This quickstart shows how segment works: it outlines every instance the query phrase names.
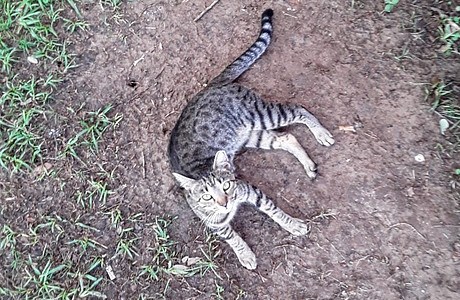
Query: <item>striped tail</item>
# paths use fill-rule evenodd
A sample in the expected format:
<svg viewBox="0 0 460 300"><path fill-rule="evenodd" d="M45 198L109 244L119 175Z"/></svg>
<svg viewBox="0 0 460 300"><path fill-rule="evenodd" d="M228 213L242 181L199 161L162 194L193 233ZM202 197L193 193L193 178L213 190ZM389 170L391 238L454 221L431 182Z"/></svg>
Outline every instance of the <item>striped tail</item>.
<svg viewBox="0 0 460 300"><path fill-rule="evenodd" d="M222 71L218 76L211 80L208 86L220 86L228 84L234 81L252 65L266 50L270 44L273 30L272 19L273 13L273 9L268 9L263 12L261 19L261 30L257 39L248 50L247 50L233 62Z"/></svg>

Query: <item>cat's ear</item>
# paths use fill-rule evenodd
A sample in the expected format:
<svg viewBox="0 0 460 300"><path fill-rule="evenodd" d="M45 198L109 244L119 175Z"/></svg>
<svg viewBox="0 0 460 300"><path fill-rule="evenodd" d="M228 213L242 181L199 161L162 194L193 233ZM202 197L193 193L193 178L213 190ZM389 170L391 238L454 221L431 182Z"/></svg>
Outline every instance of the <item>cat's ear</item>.
<svg viewBox="0 0 460 300"><path fill-rule="evenodd" d="M197 180L192 179L177 173L172 173L175 178L179 183L179 185L187 190L191 190L196 181Z"/></svg>
<svg viewBox="0 0 460 300"><path fill-rule="evenodd" d="M215 156L213 166L213 170L223 169L224 168L228 169L231 164L227 155L225 151L221 150L217 152Z"/></svg>

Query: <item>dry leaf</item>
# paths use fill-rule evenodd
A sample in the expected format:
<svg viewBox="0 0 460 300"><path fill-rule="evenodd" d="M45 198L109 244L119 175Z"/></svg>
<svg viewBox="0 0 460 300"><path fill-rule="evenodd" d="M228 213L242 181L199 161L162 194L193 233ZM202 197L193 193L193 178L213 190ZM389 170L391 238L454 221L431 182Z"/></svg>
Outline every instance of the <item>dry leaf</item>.
<svg viewBox="0 0 460 300"><path fill-rule="evenodd" d="M446 44L442 46L441 47L438 51L438 52L443 53L448 52L446 51L450 50L451 46L450 44Z"/></svg>
<svg viewBox="0 0 460 300"><path fill-rule="evenodd" d="M449 18L448 22L451 28L450 27L451 33L454 33L460 31L460 26L451 20Z"/></svg>
<svg viewBox="0 0 460 300"><path fill-rule="evenodd" d="M52 166L50 163L43 163L45 164L36 167L32 172L33 176L34 176L36 177L44 174L53 167Z"/></svg>
<svg viewBox="0 0 460 300"><path fill-rule="evenodd" d="M186 262L186 265L189 266L193 265L200 261L202 259L199 257L190 257L192 258L188 258Z"/></svg>
<svg viewBox="0 0 460 300"><path fill-rule="evenodd" d="M339 126L339 130L344 131L356 132L356 130L354 126L352 125L349 125L345 126Z"/></svg>
<svg viewBox="0 0 460 300"><path fill-rule="evenodd" d="M195 264L201 260L201 258L199 257L192 257L186 256L181 259L181 262L187 266L191 266L191 265Z"/></svg>
<svg viewBox="0 0 460 300"><path fill-rule="evenodd" d="M184 256L181 260L183 264L186 264L189 258L188 256Z"/></svg>
<svg viewBox="0 0 460 300"><path fill-rule="evenodd" d="M170 273L176 275L187 275L189 271L189 267L186 266L181 264L175 264L177 265L173 265L169 270Z"/></svg>

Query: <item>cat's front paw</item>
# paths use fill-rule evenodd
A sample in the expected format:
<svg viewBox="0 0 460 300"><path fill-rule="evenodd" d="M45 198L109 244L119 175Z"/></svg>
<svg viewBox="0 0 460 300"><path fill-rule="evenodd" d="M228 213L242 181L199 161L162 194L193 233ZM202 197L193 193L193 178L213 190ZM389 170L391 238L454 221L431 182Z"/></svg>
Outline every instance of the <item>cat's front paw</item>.
<svg viewBox="0 0 460 300"><path fill-rule="evenodd" d="M294 218L293 217L292 222L290 222L288 226L285 226L285 229L295 236L300 236L307 235L310 231L310 226L303 221L299 219Z"/></svg>
<svg viewBox="0 0 460 300"><path fill-rule="evenodd" d="M247 250L237 255L240 262L244 267L250 270L254 270L257 266L257 263L255 254L249 249L247 249Z"/></svg>
<svg viewBox="0 0 460 300"><path fill-rule="evenodd" d="M314 135L316 139L320 144L328 147L333 145L335 142L332 135L328 130L323 127L316 127L312 129L311 130Z"/></svg>

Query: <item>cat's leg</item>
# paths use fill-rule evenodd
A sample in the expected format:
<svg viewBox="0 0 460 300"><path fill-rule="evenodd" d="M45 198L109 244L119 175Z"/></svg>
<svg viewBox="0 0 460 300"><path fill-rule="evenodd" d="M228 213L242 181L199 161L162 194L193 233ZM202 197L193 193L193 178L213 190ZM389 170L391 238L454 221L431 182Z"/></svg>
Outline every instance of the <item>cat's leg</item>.
<svg viewBox="0 0 460 300"><path fill-rule="evenodd" d="M275 205L260 189L245 182L239 181L237 190L234 192L236 193L235 197L239 199L244 199L243 201L250 204L254 205L257 209L266 214L282 227L284 229L296 236L300 236L305 235L309 233L309 226L301 220L293 217L289 215Z"/></svg>
<svg viewBox="0 0 460 300"><path fill-rule="evenodd" d="M253 124L252 128L256 130L265 130L276 129L296 123L303 124L307 126L321 145L330 146L334 144L334 140L331 133L319 122L317 118L301 105L293 104L271 103L266 103L261 99L253 102L254 107L252 109L258 113L250 115L254 117L252 123Z"/></svg>
<svg viewBox="0 0 460 300"><path fill-rule="evenodd" d="M211 230L219 237L227 242L233 250L237 256L241 264L246 268L252 270L256 268L257 264L255 255L247 244L239 235L239 234L234 231L230 225L226 225L226 226L218 228L212 228Z"/></svg>
<svg viewBox="0 0 460 300"><path fill-rule="evenodd" d="M318 121L316 117L303 107L298 105L290 105L286 108L292 111L293 117L293 123L300 123L306 125L310 130L313 134L318 142L322 145L327 146L332 146L335 142L331 133Z"/></svg>
<svg viewBox="0 0 460 300"><path fill-rule="evenodd" d="M284 150L294 155L304 167L305 171L310 178L313 179L316 177L316 165L303 148L297 140L295 136L291 134L278 132L271 130L253 130L250 135L246 144L245 143L245 147L253 148L268 149L279 149Z"/></svg>

